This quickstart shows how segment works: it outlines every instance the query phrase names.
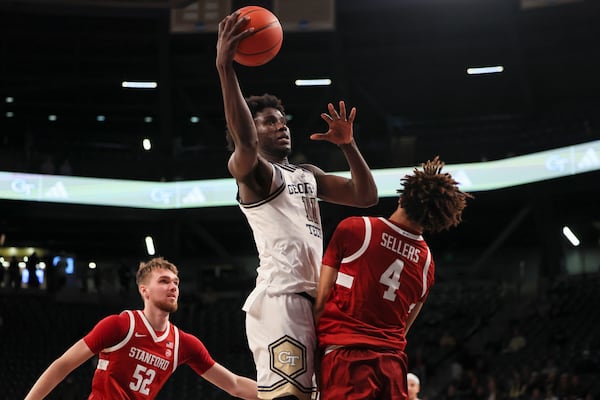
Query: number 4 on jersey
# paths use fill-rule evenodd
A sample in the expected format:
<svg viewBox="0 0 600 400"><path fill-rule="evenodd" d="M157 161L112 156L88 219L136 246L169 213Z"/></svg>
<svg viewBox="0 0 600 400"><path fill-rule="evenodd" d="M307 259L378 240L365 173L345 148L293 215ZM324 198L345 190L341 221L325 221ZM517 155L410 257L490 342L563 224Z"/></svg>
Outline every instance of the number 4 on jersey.
<svg viewBox="0 0 600 400"><path fill-rule="evenodd" d="M396 297L396 290L398 290L400 286L400 276L402 271L404 267L404 262L398 259L396 259L382 274L380 277L379 282L388 287L386 291L383 294L383 298L390 301L395 301Z"/></svg>

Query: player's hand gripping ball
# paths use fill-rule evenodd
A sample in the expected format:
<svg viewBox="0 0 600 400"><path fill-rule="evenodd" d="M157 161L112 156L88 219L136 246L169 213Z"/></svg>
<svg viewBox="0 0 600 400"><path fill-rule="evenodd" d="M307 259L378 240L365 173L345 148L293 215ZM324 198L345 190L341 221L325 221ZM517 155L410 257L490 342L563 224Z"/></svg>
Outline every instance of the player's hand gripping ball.
<svg viewBox="0 0 600 400"><path fill-rule="evenodd" d="M240 64L251 67L258 66L265 64L274 58L278 53L281 48L283 41L283 31L279 20L272 12L262 7L256 6L247 6L239 9L239 18L246 16L249 18L249 22L245 25L243 29L254 28L254 33L240 41L234 60Z"/></svg>

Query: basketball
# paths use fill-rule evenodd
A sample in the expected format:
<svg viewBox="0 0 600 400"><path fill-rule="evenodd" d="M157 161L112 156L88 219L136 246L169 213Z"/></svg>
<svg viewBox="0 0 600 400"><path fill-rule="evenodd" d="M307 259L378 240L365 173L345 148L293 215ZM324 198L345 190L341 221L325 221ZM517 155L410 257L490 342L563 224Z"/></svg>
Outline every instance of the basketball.
<svg viewBox="0 0 600 400"><path fill-rule="evenodd" d="M278 53L281 48L283 40L283 31L278 18L270 11L262 7L256 6L247 6L239 9L240 14L239 18L246 16L250 19L243 29L254 28L254 33L240 41L234 60L240 64L251 67L258 66L265 64L274 58Z"/></svg>

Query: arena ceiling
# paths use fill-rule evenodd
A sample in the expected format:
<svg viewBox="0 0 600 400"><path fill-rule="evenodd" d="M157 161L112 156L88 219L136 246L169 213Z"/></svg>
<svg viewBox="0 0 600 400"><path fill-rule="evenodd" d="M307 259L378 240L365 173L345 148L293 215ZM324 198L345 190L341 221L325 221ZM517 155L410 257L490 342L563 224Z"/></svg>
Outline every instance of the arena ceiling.
<svg viewBox="0 0 600 400"><path fill-rule="evenodd" d="M294 159L305 158L331 171L344 168L331 145L308 142L308 134L325 128L319 116L328 102L343 99L358 108L356 138L372 168L410 166L439 153L448 163L498 159L598 139L599 135L600 83L600 2L589 0L372 0L306 1L288 17L282 51L272 62L260 68L237 67L245 94L273 93L284 99L294 137ZM173 0L16 0L0 2L0 170L24 172L59 171L61 163L68 158L74 176L153 180L207 179L227 176L223 110L218 79L214 65L216 37L213 24L200 25L197 20L175 33L173 16L195 6L205 8L207 1ZM248 229L240 215L230 209L177 213L3 202L2 230L6 233L6 245L37 245L74 252L128 254L141 234L158 228L171 242L169 249L177 254L222 256L253 251ZM589 200L579 209L580 219L597 212L598 174L587 180L577 180L572 193ZM283 6L275 1L217 1L216 13L249 4L259 4L273 8ZM120 87L123 80L157 80L157 90L133 90ZM332 78L330 87L295 87L296 78ZM467 67L503 65L502 74L467 75ZM511 214L525 205L510 195L504 212ZM489 221L495 213L484 207L472 219ZM569 204L570 195L551 189L559 205ZM149 136L154 146L150 152L142 151L141 140ZM385 215L393 204L386 201L374 211ZM330 209L333 220L347 212ZM467 236L486 228L478 223ZM490 199L490 204L502 208L501 200ZM301 21L294 25L294 12Z"/></svg>

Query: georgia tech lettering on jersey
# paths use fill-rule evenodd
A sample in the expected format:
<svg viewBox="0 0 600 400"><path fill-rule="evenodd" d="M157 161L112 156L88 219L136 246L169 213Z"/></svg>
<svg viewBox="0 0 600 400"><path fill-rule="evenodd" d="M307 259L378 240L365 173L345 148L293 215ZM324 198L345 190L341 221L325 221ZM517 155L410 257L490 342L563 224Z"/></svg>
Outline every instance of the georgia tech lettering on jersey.
<svg viewBox="0 0 600 400"><path fill-rule="evenodd" d="M323 237L322 236L321 228L317 226L310 224L306 224L306 226L309 230L310 234L319 238Z"/></svg>
<svg viewBox="0 0 600 400"><path fill-rule="evenodd" d="M129 357L130 357L147 364L151 366L159 368L166 371L169 367L170 361L167 360L154 355L143 350L139 349L135 347L131 347L129 351Z"/></svg>
<svg viewBox="0 0 600 400"><path fill-rule="evenodd" d="M401 239L397 237L384 232L383 231L381 238L380 245L398 254L402 257L413 262L418 263L419 261L419 254L420 250L408 243L404 243Z"/></svg>
<svg viewBox="0 0 600 400"><path fill-rule="evenodd" d="M316 195L316 191L314 187L310 183L306 182L302 182L304 183L300 183L288 184L287 186L289 194L309 194Z"/></svg>

